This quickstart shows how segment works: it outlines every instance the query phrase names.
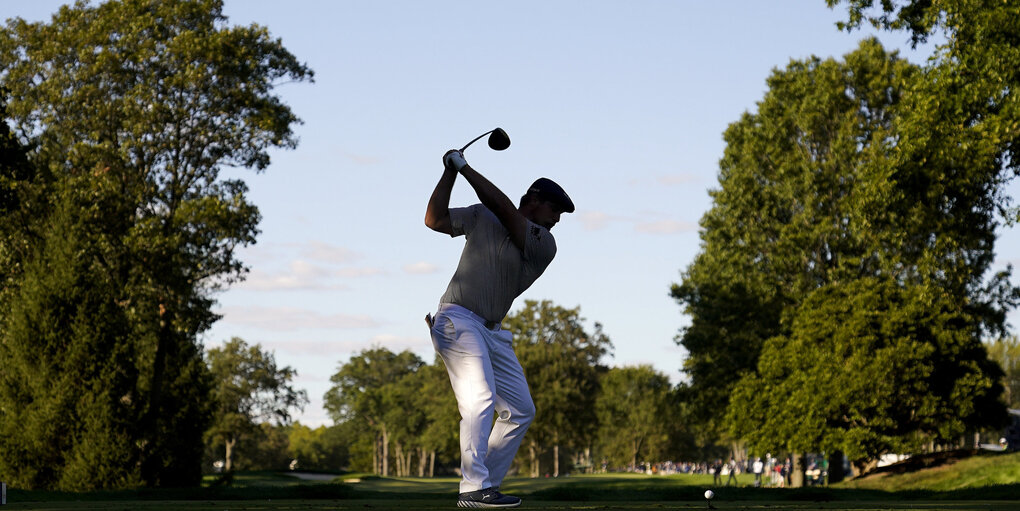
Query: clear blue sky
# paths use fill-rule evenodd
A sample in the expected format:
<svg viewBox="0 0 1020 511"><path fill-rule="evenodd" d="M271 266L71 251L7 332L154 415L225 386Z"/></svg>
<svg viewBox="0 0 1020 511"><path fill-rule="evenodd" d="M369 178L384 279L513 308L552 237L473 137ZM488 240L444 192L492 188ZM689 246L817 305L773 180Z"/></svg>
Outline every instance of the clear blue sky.
<svg viewBox="0 0 1020 511"><path fill-rule="evenodd" d="M302 140L297 150L274 152L272 165L264 174L242 173L263 216L258 244L240 253L252 270L248 281L218 296L222 318L204 338L208 348L236 336L274 351L278 362L298 369L297 385L307 390L312 401L298 420L311 426L330 422L320 403L338 366L360 351L376 344L397 352L408 348L430 363L434 354L422 317L435 308L459 257L462 241L434 233L422 225L426 202L442 170L441 155L495 126L503 127L514 142L507 152L491 152L481 141L467 151L467 159L515 200L536 177L546 176L562 184L578 207L553 230L560 252L543 277L516 302L514 310L526 299L548 299L566 308L579 306L590 327L598 320L616 347L610 365L651 364L678 382L684 354L672 339L688 321L667 292L699 250L698 221L710 205L708 190L715 187L724 129L762 98L770 70L812 55L841 57L870 31L847 34L833 26L845 12L826 8L824 0L614 1L401 1L225 0L230 24L260 24L316 72L315 83L287 84L277 90L305 123L295 129ZM47 19L63 1L0 0L0 18ZM928 50L911 52L903 33L880 33L880 40L917 63L925 60ZM1016 229L1002 233L998 263L1020 263ZM452 205L469 205L477 200L462 180L455 188Z"/></svg>

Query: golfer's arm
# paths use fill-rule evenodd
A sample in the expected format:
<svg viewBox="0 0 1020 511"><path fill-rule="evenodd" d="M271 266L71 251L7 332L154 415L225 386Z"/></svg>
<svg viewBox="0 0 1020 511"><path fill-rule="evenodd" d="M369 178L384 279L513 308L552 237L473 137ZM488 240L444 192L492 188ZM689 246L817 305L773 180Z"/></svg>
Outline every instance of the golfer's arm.
<svg viewBox="0 0 1020 511"><path fill-rule="evenodd" d="M446 168L441 178L437 184L432 194L428 203L425 218L425 224L432 230L450 235L453 234L452 226L449 209L449 203L452 190L457 174L455 170Z"/></svg>
<svg viewBox="0 0 1020 511"><path fill-rule="evenodd" d="M493 184L469 165L465 165L460 172L474 189L482 204L495 214L501 223L509 231L511 240L519 249L524 250L524 243L528 222L509 198Z"/></svg>

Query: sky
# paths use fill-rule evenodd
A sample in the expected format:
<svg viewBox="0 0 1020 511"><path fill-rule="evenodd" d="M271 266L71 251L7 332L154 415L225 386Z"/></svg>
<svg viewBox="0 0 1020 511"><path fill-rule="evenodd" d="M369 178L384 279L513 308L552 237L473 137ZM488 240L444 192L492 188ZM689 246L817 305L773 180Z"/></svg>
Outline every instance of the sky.
<svg viewBox="0 0 1020 511"><path fill-rule="evenodd" d="M230 25L259 24L315 72L314 83L283 83L275 90L304 122L294 128L300 142L296 150L273 150L271 165L262 173L241 169L223 174L244 179L262 216L257 244L238 252L251 271L246 281L216 295L221 319L201 338L208 350L236 336L272 352L278 364L298 370L294 385L307 391L310 402L295 419L309 426L332 424L321 403L333 373L353 356L373 347L411 351L430 364L435 356L423 318L436 308L459 259L463 241L430 231L423 223L426 203L442 172L442 154L498 126L510 134L510 149L495 153L481 141L465 151L468 162L516 201L538 176L557 180L577 205L553 230L559 252L543 276L514 303L513 313L529 298L579 310L589 332L598 321L614 345L610 366L649 364L678 383L685 354L673 339L689 320L668 292L699 251L698 221L711 205L709 190L717 187L718 162L724 152L723 131L764 97L770 72L811 55L840 58L871 34L913 62L922 64L932 49L910 50L906 33L837 30L846 8L828 9L824 0L609 1L603 0L524 0L508 2L388 0L225 0L224 11ZM0 0L0 17L44 21L65 2L50 0ZM1020 237L1016 229L1001 230L995 266L1020 265ZM450 206L468 206L478 200L463 178L456 183Z"/></svg>

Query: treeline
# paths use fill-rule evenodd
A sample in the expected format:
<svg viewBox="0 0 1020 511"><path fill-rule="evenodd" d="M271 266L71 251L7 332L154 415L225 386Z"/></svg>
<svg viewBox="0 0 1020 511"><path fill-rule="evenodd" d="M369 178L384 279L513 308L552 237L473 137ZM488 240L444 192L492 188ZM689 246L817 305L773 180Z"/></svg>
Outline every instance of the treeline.
<svg viewBox="0 0 1020 511"><path fill-rule="evenodd" d="M515 350L527 376L538 413L516 458L516 473L533 477L588 471L605 463L617 468L634 467L640 462L696 455L685 448L680 405L667 377L648 366L608 369L603 360L612 346L597 322L592 332L585 331L579 308L566 309L546 301L529 301L505 319L504 327L514 334ZM336 424L355 434L350 448L352 468L386 475L429 476L459 467L459 415L445 367L439 359L429 365L411 352L394 353L380 346L358 354L342 365L332 378L333 386L325 397L326 407Z"/></svg>
<svg viewBox="0 0 1020 511"><path fill-rule="evenodd" d="M644 462L673 459L700 459L723 456L727 449L709 445L708 451L699 451L690 432L684 426L683 407L668 377L647 365L611 369L606 364L612 345L597 322L591 331L586 330L579 308L567 309L546 301L529 301L505 319L503 326L514 334L516 352L528 378L538 414L516 459L515 473L529 477L554 476L608 469L634 469ZM331 379L333 385L325 396L325 406L335 424L314 430L298 425L258 423L253 414L241 420L248 427L235 436L242 448L234 447L235 468L285 468L362 471L389 476L431 476L452 474L459 466L459 414L445 367L439 358L430 365L408 350L396 354L383 346L364 350L341 364ZM209 463L222 460L228 449L224 441L209 442ZM254 380L236 372L219 372L218 382ZM284 401L269 399L260 410L287 409ZM234 368L254 366L249 362L230 364ZM257 345L241 352L261 352ZM230 345L247 346L237 338ZM276 378L284 388L286 379ZM212 358L223 358L221 350Z"/></svg>

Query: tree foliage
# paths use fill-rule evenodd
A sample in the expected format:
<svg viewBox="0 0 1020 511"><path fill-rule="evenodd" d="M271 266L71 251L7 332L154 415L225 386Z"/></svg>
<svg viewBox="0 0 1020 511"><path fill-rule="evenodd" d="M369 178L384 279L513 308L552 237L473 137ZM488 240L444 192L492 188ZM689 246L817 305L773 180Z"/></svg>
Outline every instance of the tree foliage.
<svg viewBox="0 0 1020 511"><path fill-rule="evenodd" d="M990 359L1000 366L1003 372L1002 384L1005 390L1004 399L1007 406L1012 409L1020 409L1020 337L1013 336L1001 337L986 345Z"/></svg>
<svg viewBox="0 0 1020 511"><path fill-rule="evenodd" d="M591 446L596 429L595 404L600 373L605 370L600 361L612 347L611 341L602 331L602 326L596 322L593 332L589 333L584 329L579 307L568 309L547 301L526 300L522 308L506 318L504 325L514 336L514 349L526 375L536 407L536 416L526 435L524 442L531 460L530 472L534 478L540 472L539 455L551 448L553 456L553 474L559 475L559 447L581 449Z"/></svg>
<svg viewBox="0 0 1020 511"><path fill-rule="evenodd" d="M132 331L128 315L115 301L121 292L104 262L112 241L121 234L122 223L109 221L117 204L114 182L101 175L68 179L53 188L49 199L56 210L49 216L49 230L33 241L31 256L18 262L17 286L4 290L5 307L0 354L0 451L0 475L13 484L26 488L51 487L79 490L108 486L129 486L141 482L131 467L140 460L134 444L134 423L140 415L134 405L139 393L134 360L138 355L129 341ZM200 371L193 387L199 394L208 387Z"/></svg>
<svg viewBox="0 0 1020 511"><path fill-rule="evenodd" d="M756 371L741 380L734 390L727 416L736 437L745 439L754 452L843 452L860 470L886 452L915 452L923 438L951 440L974 428L1001 420L999 371L968 327L969 321L951 296L936 287L903 286L889 278L866 278L828 285L814 291L796 312L790 333L767 340Z"/></svg>
<svg viewBox="0 0 1020 511"><path fill-rule="evenodd" d="M314 429L297 423L289 428L289 444L288 451L297 464L297 470L341 471L345 469L349 462L348 444L343 437L339 428L323 426Z"/></svg>
<svg viewBox="0 0 1020 511"><path fill-rule="evenodd" d="M74 434L56 443L49 441L60 432L25 428L15 440L0 439L3 452L20 451L18 468L4 467L0 476L35 474L25 487L97 488L135 485L186 485L199 483L203 433L209 422L208 375L197 338L214 320L212 291L243 276L244 266L235 256L235 248L254 242L259 211L247 201L243 181L218 177L222 166L266 168L271 147L295 147L290 127L298 120L272 91L282 80L309 80L312 73L261 27L226 27L220 0L157 1L113 0L94 6L84 0L61 8L48 23L10 19L0 35L0 85L11 91L8 114L15 134L30 151L34 174L18 208L4 212L5 225L18 230L5 238L0 261L5 280L0 309L19 312L4 315L2 367L20 366L8 372L18 390L1 395L0 409L66 416L70 422L129 423L127 437L87 455L73 453ZM92 352L111 395L94 403L75 402L74 396L46 392L44 382L86 371L90 361L65 355ZM91 468L70 479L55 472L75 455ZM54 349L46 350L32 337L54 338ZM49 322L27 329L33 314L45 316ZM66 237L58 240L49 231L63 222ZM21 429L4 415L2 428ZM30 361L47 373L32 373ZM78 290L61 297L59 289Z"/></svg>
<svg viewBox="0 0 1020 511"><path fill-rule="evenodd" d="M306 391L293 388L292 381L298 372L290 367L278 367L272 353L264 351L259 344L249 345L241 339L235 337L222 346L208 350L207 359L213 381L212 400L214 404L213 422L206 434L211 441L222 442L224 449L224 471L233 471L233 457L238 440L246 436L254 435L262 423L290 424L292 409L302 409L308 400Z"/></svg>
<svg viewBox="0 0 1020 511"><path fill-rule="evenodd" d="M723 133L727 146L720 164L719 188L712 191L713 205L702 219L702 249L670 292L692 319L676 340L689 353L683 370L691 377L684 393L696 418L718 432L730 391L743 372L753 370L765 340L780 333L782 312L802 301L808 292L830 281L872 273L897 264L883 247L896 242L893 232L880 228L894 223L886 206L896 198L889 170L876 162L884 159L892 117L890 110L900 99L901 83L916 71L910 64L885 51L877 41L869 40L847 58L846 64L814 57L803 61L792 61L785 70L777 70L766 80L769 88L756 113L746 113Z"/></svg>
<svg viewBox="0 0 1020 511"><path fill-rule="evenodd" d="M417 372L424 364L418 356L407 350L396 354L383 347L376 347L363 351L340 366L331 379L333 385L324 396L324 406L335 423L363 423L373 435L372 461L372 471L385 476L390 476L390 456L391 436L401 434L407 421L415 419L418 411L414 400L404 401L400 398L407 396L406 389L401 388L401 384L410 381L405 378Z"/></svg>
<svg viewBox="0 0 1020 511"><path fill-rule="evenodd" d="M599 452L610 460L614 466L624 466L635 469L641 461L666 459L673 422L679 420L671 401L671 386L668 378L648 365L630 367L612 368L601 376L600 389L595 407L599 426Z"/></svg>
<svg viewBox="0 0 1020 511"><path fill-rule="evenodd" d="M724 406L711 411L711 399L724 404L735 389L727 418L729 433L751 436L756 445L819 449L845 447L862 457L879 455L910 432L946 439L965 428L997 423L1002 417L994 368L982 362L981 335L1002 330L1005 311L1016 296L1005 274L987 275L993 256L997 212L1004 204L990 178L996 159L947 137L921 137L918 120L903 113L925 107L927 70L912 66L870 38L841 62L815 58L794 62L768 79L769 90L755 113L748 113L726 130L727 147L720 165L720 189L712 192L713 206L703 219L702 250L672 292L693 318L678 340L691 354L685 368L692 378L686 394L701 397L699 415L718 422ZM898 354L897 369L909 361L940 376L939 384L917 399L891 400L881 407L859 407L838 385L819 385L820 374L805 363L834 349L879 349L881 345L853 345L851 337L835 346L816 346L823 335L849 335L851 328L838 322L827 297L849 295L852 288L881 301L845 314L896 313L924 322L892 332L856 328L855 334L877 336L890 346L919 346ZM776 438L755 437L764 418L791 416L817 418L816 431L765 428ZM881 360L865 357L860 360L877 367L853 367L857 373L887 385L896 382ZM871 427L847 427L859 417L831 419L831 407L856 409ZM840 444L823 435L849 431L869 434ZM773 391L789 392L809 380L818 394L772 395ZM924 316L911 308L921 304L948 308ZM905 415L913 418L886 432L882 423ZM836 381L851 377L835 371L828 377ZM949 126L925 127L930 135ZM802 362L792 366L776 362L787 359ZM882 291L869 291L875 278ZM974 402L988 408L974 410Z"/></svg>

